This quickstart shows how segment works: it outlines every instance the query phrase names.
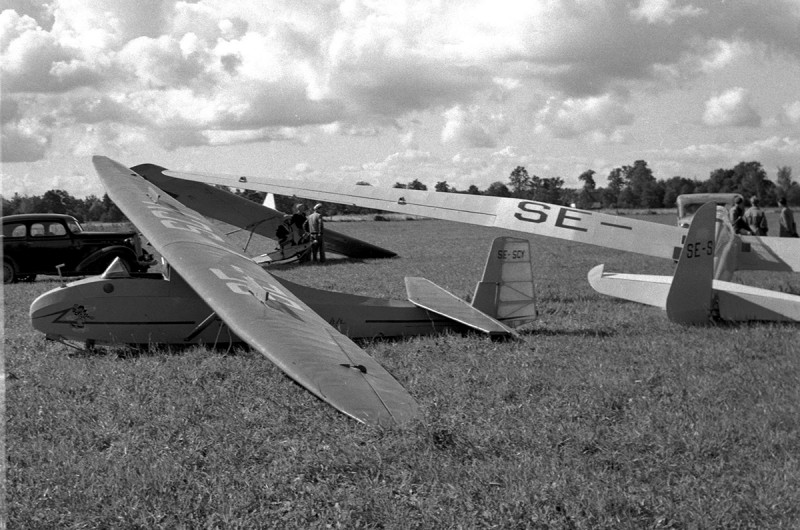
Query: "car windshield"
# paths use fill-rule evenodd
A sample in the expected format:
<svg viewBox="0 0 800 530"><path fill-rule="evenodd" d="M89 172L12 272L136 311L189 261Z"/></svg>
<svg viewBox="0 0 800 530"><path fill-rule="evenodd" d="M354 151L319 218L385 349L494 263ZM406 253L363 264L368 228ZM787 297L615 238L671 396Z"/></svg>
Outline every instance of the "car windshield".
<svg viewBox="0 0 800 530"><path fill-rule="evenodd" d="M78 233L83 232L83 228L81 226L77 221L77 220L72 219L67 222L69 229L72 233Z"/></svg>
<svg viewBox="0 0 800 530"><path fill-rule="evenodd" d="M690 203L688 204L683 204L683 209L682 207L683 212L683 216L692 215L699 209L699 207L703 205L703 203Z"/></svg>

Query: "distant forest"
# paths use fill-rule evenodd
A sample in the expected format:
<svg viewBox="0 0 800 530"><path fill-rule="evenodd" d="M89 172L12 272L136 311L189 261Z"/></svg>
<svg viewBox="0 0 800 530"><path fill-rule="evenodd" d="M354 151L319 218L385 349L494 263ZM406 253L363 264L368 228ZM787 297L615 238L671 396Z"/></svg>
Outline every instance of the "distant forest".
<svg viewBox="0 0 800 530"><path fill-rule="evenodd" d="M692 193L740 193L747 199L757 195L766 207L776 206L778 198L785 197L790 206L800 206L800 185L793 181L791 166L778 167L775 183L768 179L765 170L759 162L742 162L730 169L716 169L710 173L709 179L702 181L677 176L664 180L656 179L646 161L638 160L631 165L614 168L607 177L608 183L606 187L598 187L595 180L597 173L590 169L579 175L582 188L565 188L563 179L557 177L545 178L529 174L525 167L517 166L510 174L506 182L496 181L483 190L472 184L465 190L457 190L445 181L437 182L434 187L436 192L510 197L564 205L573 205L582 209L604 208L608 209L673 208L678 195ZM101 197L92 195L82 199L74 197L63 190L50 190L39 196L23 196L16 194L10 198L2 197L2 215L48 212L69 214L84 222L121 222L127 219L106 194ZM328 204L327 215L365 214L376 211L352 206ZM427 190L427 186L416 179L407 183L394 183L395 188ZM265 193L237 190L236 194L259 203L263 202ZM284 212L292 212L293 198L277 197L276 206ZM310 207L315 201L301 200Z"/></svg>

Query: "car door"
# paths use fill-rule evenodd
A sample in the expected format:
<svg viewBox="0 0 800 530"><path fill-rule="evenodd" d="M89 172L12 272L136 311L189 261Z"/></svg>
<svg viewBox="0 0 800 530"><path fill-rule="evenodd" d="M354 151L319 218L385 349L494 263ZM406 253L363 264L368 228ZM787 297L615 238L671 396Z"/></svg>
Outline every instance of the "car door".
<svg viewBox="0 0 800 530"><path fill-rule="evenodd" d="M62 220L45 220L33 222L30 226L29 237L30 244L29 255L36 273L54 275L58 274L56 266L64 264L63 272L67 273L75 269L75 254L70 235Z"/></svg>
<svg viewBox="0 0 800 530"><path fill-rule="evenodd" d="M28 270L29 266L29 258L28 227L23 221L15 221L3 223L3 250L6 256L11 259L15 263L18 273Z"/></svg>

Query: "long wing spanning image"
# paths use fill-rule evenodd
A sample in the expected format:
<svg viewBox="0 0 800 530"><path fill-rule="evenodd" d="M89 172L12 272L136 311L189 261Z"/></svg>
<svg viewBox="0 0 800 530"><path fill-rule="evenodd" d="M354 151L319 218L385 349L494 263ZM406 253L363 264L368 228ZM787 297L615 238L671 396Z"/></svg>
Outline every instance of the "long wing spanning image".
<svg viewBox="0 0 800 530"><path fill-rule="evenodd" d="M345 184L273 179L256 176L243 176L166 170L164 175L193 181L299 197L490 227L502 228L532 234L562 239L672 260L679 258L687 232L686 228L645 221L529 200ZM720 220L718 230L714 279L730 280L736 270L758 270L800 272L800 240L768 237L734 235L728 223Z"/></svg>

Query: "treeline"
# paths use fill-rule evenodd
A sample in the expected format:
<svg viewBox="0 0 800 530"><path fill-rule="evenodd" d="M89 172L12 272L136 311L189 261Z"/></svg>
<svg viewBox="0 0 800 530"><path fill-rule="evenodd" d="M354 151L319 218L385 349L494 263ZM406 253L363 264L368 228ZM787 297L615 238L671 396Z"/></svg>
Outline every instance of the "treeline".
<svg viewBox="0 0 800 530"><path fill-rule="evenodd" d="M631 165L614 168L607 176L607 186L598 188L596 181L597 173L590 169L579 175L580 188L565 188L563 179L558 177L541 177L529 174L525 167L517 166L510 174L506 182L496 181L483 190L472 184L465 190L458 190L444 181L437 182L433 189L438 192L510 197L564 205L574 205L581 209L604 208L674 208L678 195L693 193L740 193L747 199L757 195L765 206L775 206L779 197L785 197L790 206L800 206L800 185L793 181L791 166L778 167L775 183L768 179L766 172L759 162L742 162L730 169L715 169L704 182L677 176L664 180L656 179L646 161L638 160ZM100 198L93 195L79 200L63 190L49 190L42 196L21 196L17 193L10 199L2 198L3 215L46 212L70 214L80 221L116 222L125 221L125 217L107 195ZM349 205L326 204L326 214L331 215L364 215L378 211ZM302 202L310 210L316 201L277 196L276 207L283 212L292 212L297 202ZM267 194L239 189L236 194L261 204ZM407 183L396 182L393 187L422 190L427 190L428 186L415 179Z"/></svg>
<svg viewBox="0 0 800 530"><path fill-rule="evenodd" d="M710 173L709 179L702 181L677 176L664 180L656 179L646 161L638 160L631 165L614 168L607 176L608 185L598 188L596 181L597 173L590 169L580 175L579 179L583 184L581 188L565 188L563 179L556 177L541 177L529 174L525 167L517 166L510 174L506 182L496 181L483 190L471 185L465 190L457 190L445 181L438 182L434 189L438 192L461 193L519 198L563 205L574 205L581 209L598 208L674 208L678 195L696 193L740 193L747 199L757 195L765 206L776 205L779 198L785 197L789 205L800 206L800 185L793 182L791 166L778 167L776 183L768 179L766 172L759 162L742 162L730 169L716 169ZM397 182L393 187L426 190L427 186L416 179L406 184Z"/></svg>
<svg viewBox="0 0 800 530"><path fill-rule="evenodd" d="M83 199L74 197L64 190L49 190L41 196L22 196L16 193L9 200L2 196L2 209L3 215L34 213L55 213L71 215L82 222L120 222L128 220L105 193L101 199L93 194Z"/></svg>

